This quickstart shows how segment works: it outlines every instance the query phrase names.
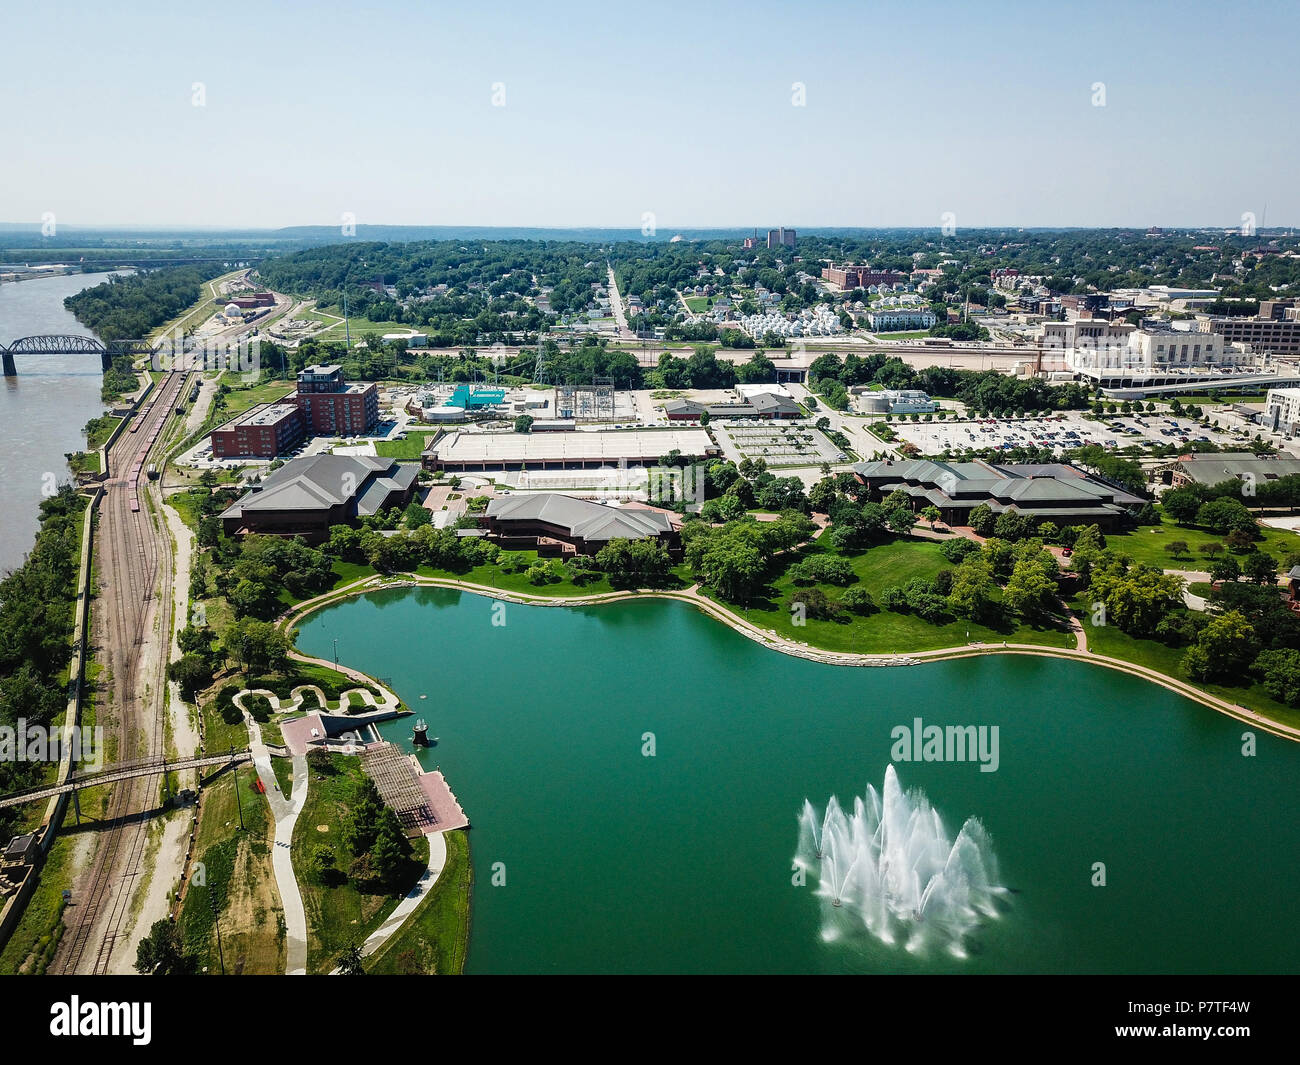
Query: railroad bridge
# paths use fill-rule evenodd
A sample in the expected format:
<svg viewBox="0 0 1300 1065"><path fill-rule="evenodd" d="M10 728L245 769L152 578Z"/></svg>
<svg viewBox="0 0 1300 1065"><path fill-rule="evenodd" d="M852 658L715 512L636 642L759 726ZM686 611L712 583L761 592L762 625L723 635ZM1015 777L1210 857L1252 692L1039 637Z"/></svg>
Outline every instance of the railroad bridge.
<svg viewBox="0 0 1300 1065"><path fill-rule="evenodd" d="M14 340L8 347L0 346L0 355L3 361L3 373L5 377L13 377L17 375L15 355L99 355L102 370L106 371L111 367L113 358L120 355L152 355L156 349L149 341L126 339L114 341L107 344L93 337L74 335L35 335Z"/></svg>

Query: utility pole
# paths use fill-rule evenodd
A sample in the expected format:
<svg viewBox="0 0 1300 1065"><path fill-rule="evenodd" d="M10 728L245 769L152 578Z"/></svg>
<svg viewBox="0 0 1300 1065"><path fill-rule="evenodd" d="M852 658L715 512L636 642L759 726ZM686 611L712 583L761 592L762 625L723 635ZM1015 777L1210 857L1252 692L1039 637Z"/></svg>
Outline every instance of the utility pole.
<svg viewBox="0 0 1300 1065"><path fill-rule="evenodd" d="M234 766L233 772L235 796L236 796L241 832L245 830L245 826L242 816L242 802L239 796L238 766ZM233 763L234 758L233 743L230 749L230 756Z"/></svg>

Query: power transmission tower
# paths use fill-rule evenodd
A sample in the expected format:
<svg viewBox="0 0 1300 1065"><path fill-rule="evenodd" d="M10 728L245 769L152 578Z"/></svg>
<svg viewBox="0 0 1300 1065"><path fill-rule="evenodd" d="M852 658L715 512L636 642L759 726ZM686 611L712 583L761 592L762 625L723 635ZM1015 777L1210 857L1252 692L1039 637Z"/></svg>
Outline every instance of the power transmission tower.
<svg viewBox="0 0 1300 1065"><path fill-rule="evenodd" d="M545 334L539 331L537 351L533 380L536 385L551 385L551 369L547 358L545 338Z"/></svg>

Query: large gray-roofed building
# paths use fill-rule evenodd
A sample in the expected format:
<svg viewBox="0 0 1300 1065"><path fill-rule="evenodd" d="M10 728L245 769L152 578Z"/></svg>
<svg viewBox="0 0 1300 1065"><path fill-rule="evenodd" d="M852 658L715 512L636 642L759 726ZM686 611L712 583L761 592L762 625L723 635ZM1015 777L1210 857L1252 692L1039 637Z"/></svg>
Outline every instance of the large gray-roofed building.
<svg viewBox="0 0 1300 1065"><path fill-rule="evenodd" d="M668 515L656 510L631 507L613 507L557 493L530 493L498 497L491 500L486 511L489 533L504 540L527 538L551 539L569 545L579 554L593 554L611 540L657 538L675 547L677 543L677 527Z"/></svg>
<svg viewBox="0 0 1300 1065"><path fill-rule="evenodd" d="M660 458L675 450L688 460L716 455L721 453L704 429L638 429L559 432L536 435L529 433L486 433L455 431L436 434L422 453L425 468L455 472L486 470L569 469L648 465L658 464Z"/></svg>
<svg viewBox="0 0 1300 1065"><path fill-rule="evenodd" d="M1184 455L1161 469L1168 475L1168 481L1175 486L1197 483L1208 486L1216 485L1228 480L1251 477L1257 484L1300 473L1300 459L1288 456L1258 456L1251 452L1221 452Z"/></svg>
<svg viewBox="0 0 1300 1065"><path fill-rule="evenodd" d="M418 467L385 458L321 454L294 459L266 476L260 484L253 487L222 513L221 520L226 534L263 533L324 540L331 525L346 524L397 506L405 507L412 498Z"/></svg>
<svg viewBox="0 0 1300 1065"><path fill-rule="evenodd" d="M871 499L878 501L898 490L909 496L914 513L932 504L940 510L942 520L951 525L968 525L970 511L983 503L997 514L1010 509L1040 520L1051 520L1059 524L1097 524L1105 530L1117 528L1129 510L1141 506L1144 499L1066 464L993 464L981 461L948 463L928 460L883 460L856 464L853 469L859 481L868 487Z"/></svg>

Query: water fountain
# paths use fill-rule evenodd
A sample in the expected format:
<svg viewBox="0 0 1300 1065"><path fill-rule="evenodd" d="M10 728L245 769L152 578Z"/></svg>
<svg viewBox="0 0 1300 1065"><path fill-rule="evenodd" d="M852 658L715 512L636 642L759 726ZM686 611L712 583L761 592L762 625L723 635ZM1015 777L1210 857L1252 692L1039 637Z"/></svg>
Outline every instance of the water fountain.
<svg viewBox="0 0 1300 1065"><path fill-rule="evenodd" d="M989 837L976 817L968 819L950 843L939 815L920 791L904 792L892 764L887 767L881 793L869 784L866 797L855 797L851 814L832 795L821 817L807 799L799 816L799 843L795 864L818 875L817 893L824 905L823 938L829 941L857 928L890 946L901 941L914 954L940 945L956 957L965 957L963 938L983 921L999 915L994 901L1008 891L998 883L997 865Z"/></svg>

